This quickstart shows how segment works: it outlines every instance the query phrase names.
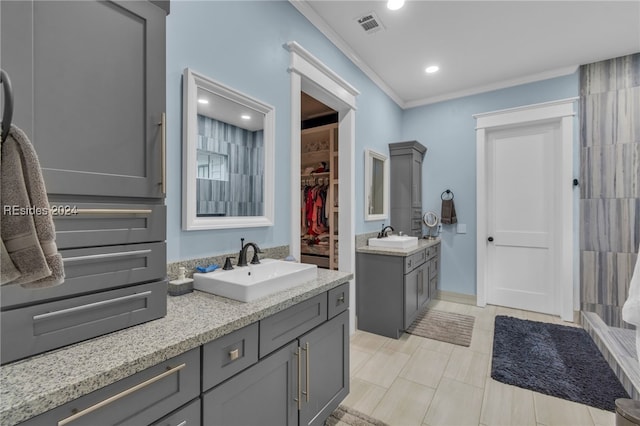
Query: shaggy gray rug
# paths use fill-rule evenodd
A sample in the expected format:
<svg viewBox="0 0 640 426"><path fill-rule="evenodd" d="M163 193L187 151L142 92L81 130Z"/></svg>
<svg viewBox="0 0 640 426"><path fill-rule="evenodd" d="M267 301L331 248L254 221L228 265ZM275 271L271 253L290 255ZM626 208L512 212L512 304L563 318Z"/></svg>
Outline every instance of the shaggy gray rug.
<svg viewBox="0 0 640 426"><path fill-rule="evenodd" d="M406 331L411 334L446 342L466 347L470 346L475 317L456 313L442 311L431 309L427 309L419 314L416 319Z"/></svg>
<svg viewBox="0 0 640 426"><path fill-rule="evenodd" d="M341 405L329 416L325 423L325 426L342 426L346 425L351 426L389 426L387 423L383 422L351 408Z"/></svg>
<svg viewBox="0 0 640 426"><path fill-rule="evenodd" d="M615 411L615 399L620 398L629 398L627 393L587 332L580 328L525 320L504 316L496 316L495 324L491 378L501 382L610 411Z"/></svg>

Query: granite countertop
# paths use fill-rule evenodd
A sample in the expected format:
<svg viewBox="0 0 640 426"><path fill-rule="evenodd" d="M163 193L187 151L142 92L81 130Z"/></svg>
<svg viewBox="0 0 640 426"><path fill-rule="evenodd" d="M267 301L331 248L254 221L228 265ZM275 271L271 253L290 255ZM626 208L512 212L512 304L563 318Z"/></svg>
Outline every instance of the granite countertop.
<svg viewBox="0 0 640 426"><path fill-rule="evenodd" d="M395 256L408 256L418 252L424 249L435 245L440 244L440 238L430 239L422 239L418 238L418 246L416 247L406 249L383 247L374 247L367 245L356 248L356 252L361 253L375 254Z"/></svg>
<svg viewBox="0 0 640 426"><path fill-rule="evenodd" d="M354 277L352 273L318 269L317 279L288 290L282 291L249 303L244 303L198 291L177 297L168 296L167 313L165 317L46 353L0 367L0 425L13 425L49 410L199 346L337 286Z"/></svg>

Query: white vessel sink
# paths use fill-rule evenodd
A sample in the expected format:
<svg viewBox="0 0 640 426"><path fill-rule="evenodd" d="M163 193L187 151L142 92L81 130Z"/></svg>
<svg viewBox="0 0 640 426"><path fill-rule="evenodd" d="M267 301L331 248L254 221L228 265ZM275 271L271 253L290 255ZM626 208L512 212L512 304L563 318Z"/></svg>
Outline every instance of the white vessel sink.
<svg viewBox="0 0 640 426"><path fill-rule="evenodd" d="M392 235L387 237L381 238L370 238L368 241L369 246L374 247L393 248L406 249L410 248L417 247L418 243L418 238L413 236L406 236Z"/></svg>
<svg viewBox="0 0 640 426"><path fill-rule="evenodd" d="M254 300L283 290L288 289L317 278L317 266L308 264L270 259L262 259L260 264L241 267L236 267L232 270L218 270L208 273L194 273L194 288L206 292L245 302L249 302Z"/></svg>

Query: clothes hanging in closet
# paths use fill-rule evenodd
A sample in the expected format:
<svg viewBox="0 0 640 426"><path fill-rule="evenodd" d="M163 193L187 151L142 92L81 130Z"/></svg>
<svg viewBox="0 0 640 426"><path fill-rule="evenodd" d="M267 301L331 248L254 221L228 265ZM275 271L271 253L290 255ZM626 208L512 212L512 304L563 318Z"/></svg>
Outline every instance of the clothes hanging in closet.
<svg viewBox="0 0 640 426"><path fill-rule="evenodd" d="M317 185L311 186L307 185L303 188L301 196L302 202L303 234L307 234L311 236L323 234L327 232L329 223L328 211L326 201L327 200L328 186L324 185Z"/></svg>

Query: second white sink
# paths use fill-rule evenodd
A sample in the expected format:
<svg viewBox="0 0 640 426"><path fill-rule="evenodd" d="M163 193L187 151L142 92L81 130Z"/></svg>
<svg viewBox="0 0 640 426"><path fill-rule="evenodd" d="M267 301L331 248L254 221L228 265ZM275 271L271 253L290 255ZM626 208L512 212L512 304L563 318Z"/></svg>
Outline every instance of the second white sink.
<svg viewBox="0 0 640 426"><path fill-rule="evenodd" d="M396 248L405 249L416 247L418 246L418 238L413 236L400 235L392 235L387 237L381 238L370 238L368 241L369 246L376 247Z"/></svg>
<svg viewBox="0 0 640 426"><path fill-rule="evenodd" d="M199 290L244 302L248 302L284 290L288 289L317 278L317 266L308 264L270 259L263 259L260 264L236 268L228 271L218 270L208 273L194 273L194 288Z"/></svg>

